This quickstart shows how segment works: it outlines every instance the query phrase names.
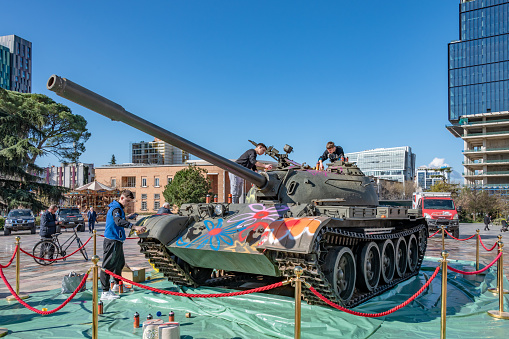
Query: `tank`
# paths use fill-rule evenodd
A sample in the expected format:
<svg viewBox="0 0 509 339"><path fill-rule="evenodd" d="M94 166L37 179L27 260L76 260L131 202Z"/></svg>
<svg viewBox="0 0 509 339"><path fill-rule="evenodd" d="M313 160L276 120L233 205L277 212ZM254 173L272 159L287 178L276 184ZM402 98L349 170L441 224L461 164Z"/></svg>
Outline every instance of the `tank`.
<svg viewBox="0 0 509 339"><path fill-rule="evenodd" d="M346 307L353 307L391 288L418 273L426 250L428 233L425 221L415 210L400 206L383 206L379 204L373 183L355 164L342 160L331 163L325 171L319 171L290 160L291 146L285 145L283 154L270 145L266 153L277 161L277 165L270 171L259 173L252 171L126 111L123 107L69 80L54 75L48 80L47 88L65 98L114 120L120 121L191 153L253 183L245 204L211 203L183 204L175 215L155 215L140 221L148 230L139 236L140 252L173 283L185 286L223 286L239 288L246 282L263 282L282 280L293 277L296 265L303 268L303 278L324 296ZM324 304L308 290L303 288L303 297L309 304Z"/></svg>

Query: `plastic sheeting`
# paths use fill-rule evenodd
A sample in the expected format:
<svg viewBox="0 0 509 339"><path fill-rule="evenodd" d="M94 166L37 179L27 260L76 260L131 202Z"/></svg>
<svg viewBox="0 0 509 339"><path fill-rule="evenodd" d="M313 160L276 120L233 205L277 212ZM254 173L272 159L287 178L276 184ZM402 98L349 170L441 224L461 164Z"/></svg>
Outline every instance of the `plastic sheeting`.
<svg viewBox="0 0 509 339"><path fill-rule="evenodd" d="M155 317L167 321L169 311L175 312L175 320L181 324L181 338L293 338L294 322L294 302L292 298L269 294L254 294L227 298L193 299L163 295L136 288L117 300L104 302L104 314L99 316L99 338L142 338L142 328L133 329L133 312L140 313L140 324L150 312ZM428 289L409 305L384 318L366 318L354 316L328 307L302 304L302 338L402 338L408 336L415 338L440 337L440 310L441 276L440 272ZM506 336L509 330L509 321L492 318L485 312L498 309L498 296L489 292L486 288L495 286L496 270L490 269L486 275L469 277L449 272L448 279L447 314L447 338L501 338ZM91 283L87 291L80 293L63 309L51 316L41 316L28 310L18 303L9 303L4 300L0 301L0 327L9 328L9 338L68 338L91 337L92 301ZM438 265L438 258L426 258L418 276L404 282L387 292L354 309L361 312L372 313L385 311L405 301L423 285ZM55 290L30 295L26 301L31 305L40 309L46 307L49 311L61 304L68 297ZM165 279L155 277L147 283L156 288L178 290ZM183 288L184 292L209 294L226 291L218 288ZM466 261L451 261L450 266L467 271L474 270L474 264ZM507 294L504 300L505 311L509 311ZM185 312L191 312L192 318L185 318ZM156 312L162 312L159 318Z"/></svg>

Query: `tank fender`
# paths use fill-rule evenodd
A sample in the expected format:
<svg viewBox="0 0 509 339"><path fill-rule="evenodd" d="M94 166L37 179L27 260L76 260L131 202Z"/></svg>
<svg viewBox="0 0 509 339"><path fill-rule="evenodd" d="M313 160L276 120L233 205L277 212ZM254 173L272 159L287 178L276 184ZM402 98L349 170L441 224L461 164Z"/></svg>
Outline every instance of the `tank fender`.
<svg viewBox="0 0 509 339"><path fill-rule="evenodd" d="M298 218L287 218L276 220L269 224L262 235L257 247L257 249L262 251L266 249L286 252L311 253L317 236L319 232L332 218L320 216L309 216Z"/></svg>
<svg viewBox="0 0 509 339"><path fill-rule="evenodd" d="M178 236L186 227L189 221L189 217L185 217L173 214L171 215L155 215L144 219L141 225L146 227L146 232L139 234L139 238L149 238L156 239L162 243L162 244L166 245L178 237Z"/></svg>

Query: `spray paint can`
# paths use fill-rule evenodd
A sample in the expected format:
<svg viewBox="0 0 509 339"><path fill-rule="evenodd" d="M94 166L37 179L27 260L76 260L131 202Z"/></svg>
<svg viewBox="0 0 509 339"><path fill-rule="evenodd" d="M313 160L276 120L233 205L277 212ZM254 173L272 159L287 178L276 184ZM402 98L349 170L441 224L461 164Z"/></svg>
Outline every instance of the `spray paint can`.
<svg viewBox="0 0 509 339"><path fill-rule="evenodd" d="M174 313L175 312L171 311L169 313L169 322L174 322Z"/></svg>
<svg viewBox="0 0 509 339"><path fill-rule="evenodd" d="M114 286L115 282L116 281L112 278L111 277L110 284L110 290L112 290Z"/></svg>
<svg viewBox="0 0 509 339"><path fill-rule="evenodd" d="M206 197L206 203L210 203L211 202L211 198L210 194L207 194Z"/></svg>
<svg viewBox="0 0 509 339"><path fill-rule="evenodd" d="M217 203L218 201L218 196L216 195L214 195L214 203Z"/></svg>
<svg viewBox="0 0 509 339"><path fill-rule="evenodd" d="M104 302L100 301L98 303L98 313L99 315L103 314L103 303Z"/></svg>
<svg viewBox="0 0 509 339"><path fill-rule="evenodd" d="M232 194L230 194L232 193L228 194L228 203L231 204L232 202Z"/></svg>
<svg viewBox="0 0 509 339"><path fill-rule="evenodd" d="M134 316L134 320L133 327L135 328L139 328L139 316L138 312L135 312Z"/></svg>
<svg viewBox="0 0 509 339"><path fill-rule="evenodd" d="M119 293L123 293L124 292L123 289L123 281L119 281Z"/></svg>
<svg viewBox="0 0 509 339"><path fill-rule="evenodd" d="M150 313L149 315L148 313L147 320L149 320L153 319L153 317Z"/></svg>

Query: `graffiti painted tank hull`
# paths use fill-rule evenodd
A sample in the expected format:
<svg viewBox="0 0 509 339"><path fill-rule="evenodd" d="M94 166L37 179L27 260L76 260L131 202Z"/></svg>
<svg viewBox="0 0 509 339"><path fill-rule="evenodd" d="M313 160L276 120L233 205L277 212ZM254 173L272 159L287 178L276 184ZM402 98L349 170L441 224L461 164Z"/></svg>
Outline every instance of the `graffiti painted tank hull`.
<svg viewBox="0 0 509 339"><path fill-rule="evenodd" d="M327 298L348 307L352 307L417 274L426 250L428 232L424 219L417 216L417 211L403 207L379 206L377 196L371 181L353 164L341 160L332 163L326 171L317 171L287 159L292 147L285 145L285 154L281 154L271 146L266 152L279 162L274 170L264 173L253 172L124 110L121 106L66 79L53 75L48 82L49 89L66 98L115 120L121 121L191 153L253 183L245 204L207 203L181 205L178 215L155 215L139 221L148 230L139 236L140 251L171 281L184 286L216 285L236 287L247 281L283 280L294 276L294 267L302 266L304 279ZM323 303L304 288L304 299L310 303Z"/></svg>

